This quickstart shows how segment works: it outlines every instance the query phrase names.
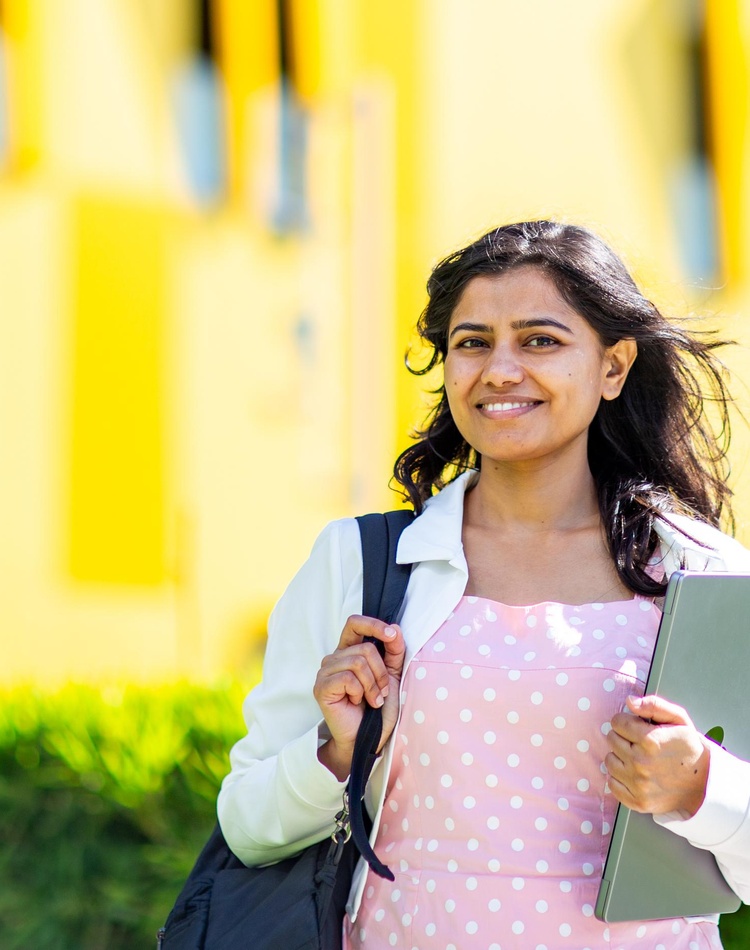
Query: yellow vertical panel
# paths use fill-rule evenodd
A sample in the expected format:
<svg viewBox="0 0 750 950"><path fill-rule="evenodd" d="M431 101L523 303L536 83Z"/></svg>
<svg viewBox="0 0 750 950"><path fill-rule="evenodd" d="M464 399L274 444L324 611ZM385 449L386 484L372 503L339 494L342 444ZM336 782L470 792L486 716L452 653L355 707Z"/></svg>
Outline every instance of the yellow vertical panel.
<svg viewBox="0 0 750 950"><path fill-rule="evenodd" d="M278 24L275 0L215 0L215 32L219 65L226 91L226 117L229 191L232 197L241 199L245 190L245 172L248 156L247 150L252 147L248 134L247 116L249 100L253 92L278 80L279 70Z"/></svg>
<svg viewBox="0 0 750 950"><path fill-rule="evenodd" d="M79 199L75 216L76 287L74 305L72 431L70 498L70 572L76 580L126 584L157 584L165 578L164 493L162 406L165 214L159 210L105 199Z"/></svg>
<svg viewBox="0 0 750 950"><path fill-rule="evenodd" d="M2 26L8 41L8 69L9 163L11 168L21 170L31 167L39 161L43 150L43 105L41 89L43 64L41 55L42 41L41 6L38 0L3 0L2 13Z"/></svg>
<svg viewBox="0 0 750 950"><path fill-rule="evenodd" d="M288 5L289 11L295 90L303 101L312 99L321 91L322 71L321 56L322 52L321 19L320 0L290 0Z"/></svg>
<svg viewBox="0 0 750 950"><path fill-rule="evenodd" d="M749 73L741 29L742 12L739 0L708 0L705 7L710 131L721 211L720 228L725 275L731 281L741 279L746 269L743 235L743 172L746 159L746 146Z"/></svg>

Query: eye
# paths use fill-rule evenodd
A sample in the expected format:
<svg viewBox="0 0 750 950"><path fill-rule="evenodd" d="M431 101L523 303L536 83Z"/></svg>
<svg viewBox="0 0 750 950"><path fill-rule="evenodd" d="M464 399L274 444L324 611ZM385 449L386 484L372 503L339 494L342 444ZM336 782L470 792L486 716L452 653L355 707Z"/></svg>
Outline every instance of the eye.
<svg viewBox="0 0 750 950"><path fill-rule="evenodd" d="M547 335L537 335L527 340L525 344L527 347L538 348L545 348L556 345L560 342L559 341Z"/></svg>
<svg viewBox="0 0 750 950"><path fill-rule="evenodd" d="M487 341L476 337L468 337L466 338L457 340L454 344L456 348L461 349L483 348L488 346Z"/></svg>

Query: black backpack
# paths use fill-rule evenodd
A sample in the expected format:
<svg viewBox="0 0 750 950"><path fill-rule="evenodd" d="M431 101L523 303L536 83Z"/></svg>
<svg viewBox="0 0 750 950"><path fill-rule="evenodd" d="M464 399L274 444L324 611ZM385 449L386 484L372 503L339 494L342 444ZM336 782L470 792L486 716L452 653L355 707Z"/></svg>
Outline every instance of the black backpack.
<svg viewBox="0 0 750 950"><path fill-rule="evenodd" d="M347 791L331 837L305 849L299 855L263 868L248 868L230 851L218 823L200 854L164 926L157 935L158 950L340 950L342 924L354 869L361 853L376 873L393 880L393 875L377 858L369 845L368 819L362 800L381 735L382 711L367 705L357 737ZM413 512L401 510L358 517L363 553L363 613L392 623L399 614L412 565L397 565L394 557L401 532L413 518Z"/></svg>

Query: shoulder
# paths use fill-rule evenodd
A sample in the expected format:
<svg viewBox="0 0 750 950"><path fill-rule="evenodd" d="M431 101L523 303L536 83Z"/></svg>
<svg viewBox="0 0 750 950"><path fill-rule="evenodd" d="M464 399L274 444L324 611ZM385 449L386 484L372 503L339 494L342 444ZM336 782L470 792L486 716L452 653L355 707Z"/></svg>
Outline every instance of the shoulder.
<svg viewBox="0 0 750 950"><path fill-rule="evenodd" d="M700 570L723 570L750 571L750 551L734 538L715 527L699 520L683 515L669 513L657 521L654 526L662 544L678 560L684 562L687 569Z"/></svg>

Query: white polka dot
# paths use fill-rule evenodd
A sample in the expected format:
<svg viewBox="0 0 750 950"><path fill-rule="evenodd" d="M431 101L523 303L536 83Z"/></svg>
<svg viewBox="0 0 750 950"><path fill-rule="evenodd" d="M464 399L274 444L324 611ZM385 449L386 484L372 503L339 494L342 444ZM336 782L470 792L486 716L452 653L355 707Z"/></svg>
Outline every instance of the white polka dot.
<svg viewBox="0 0 750 950"><path fill-rule="evenodd" d="M600 640L604 639L605 635L604 631L600 629L595 629L591 632L594 639Z"/></svg>
<svg viewBox="0 0 750 950"><path fill-rule="evenodd" d="M491 688L486 688L483 693L483 697L486 701L491 702L495 700L496 696L496 691Z"/></svg>
<svg viewBox="0 0 750 950"><path fill-rule="evenodd" d="M514 890L519 891L524 889L525 883L524 879L521 877L516 877L512 879L512 886Z"/></svg>
<svg viewBox="0 0 750 950"><path fill-rule="evenodd" d="M557 674L555 680L557 684L563 686L567 684L569 679L568 674L562 672Z"/></svg>
<svg viewBox="0 0 750 950"><path fill-rule="evenodd" d="M492 610L488 608L485 613L485 617L489 622L493 622L497 620L497 614Z"/></svg>
<svg viewBox="0 0 750 950"><path fill-rule="evenodd" d="M540 873L546 873L549 868L549 863L545 860L541 859L536 862L536 870Z"/></svg>
<svg viewBox="0 0 750 950"><path fill-rule="evenodd" d="M381 908L375 913L374 918L377 922L379 922L383 920L385 916L385 910Z"/></svg>
<svg viewBox="0 0 750 950"><path fill-rule="evenodd" d="M507 757L507 762L508 766L512 768L516 768L520 763L520 757L516 754L512 754Z"/></svg>
<svg viewBox="0 0 750 950"><path fill-rule="evenodd" d="M449 734L445 731L440 731L437 735L437 739L439 743L444 745L449 742Z"/></svg>
<svg viewBox="0 0 750 950"><path fill-rule="evenodd" d="M516 838L511 843L511 847L513 851L519 852L524 849L524 843L522 839Z"/></svg>
<svg viewBox="0 0 750 950"><path fill-rule="evenodd" d="M587 779L580 779L577 783L577 789L582 792L588 791L590 784Z"/></svg>
<svg viewBox="0 0 750 950"><path fill-rule="evenodd" d="M421 851L423 844L423 839L420 835L415 841L414 846L415 851Z"/></svg>
<svg viewBox="0 0 750 950"><path fill-rule="evenodd" d="M463 800L463 806L467 809L473 809L476 804L476 799L471 796L466 796Z"/></svg>
<svg viewBox="0 0 750 950"><path fill-rule="evenodd" d="M432 937L436 932L436 925L433 923L428 923L425 928L425 935Z"/></svg>
<svg viewBox="0 0 750 950"><path fill-rule="evenodd" d="M623 659L627 657L627 648L620 646L615 649L615 653L618 658Z"/></svg>
<svg viewBox="0 0 750 950"><path fill-rule="evenodd" d="M675 935L680 933L682 928L681 927L680 923L678 921L674 921L672 925L672 931Z"/></svg>
<svg viewBox="0 0 750 950"><path fill-rule="evenodd" d="M524 659L526 662L530 662L534 660L536 658L536 654L533 650L528 652L524 654Z"/></svg>
<svg viewBox="0 0 750 950"><path fill-rule="evenodd" d="M408 927L412 921L412 917L409 913L402 914L401 922L404 927Z"/></svg>
<svg viewBox="0 0 750 950"><path fill-rule="evenodd" d="M570 936L572 929L570 925L566 923L562 923L559 928L559 932L561 936L566 937Z"/></svg>
<svg viewBox="0 0 750 950"><path fill-rule="evenodd" d="M594 865L589 862L585 862L582 866L583 871L586 876L590 876L594 871Z"/></svg>
<svg viewBox="0 0 750 950"><path fill-rule="evenodd" d="M393 812L397 812L398 810L398 803L394 800L390 800L388 804L390 808Z"/></svg>
<svg viewBox="0 0 750 950"><path fill-rule="evenodd" d="M435 693L436 698L440 701L444 701L448 696L448 692L447 688L443 687L439 687Z"/></svg>
<svg viewBox="0 0 750 950"><path fill-rule="evenodd" d="M489 910L494 913L498 912L502 906L501 901L495 898L489 901L488 906Z"/></svg>
<svg viewBox="0 0 750 950"><path fill-rule="evenodd" d="M476 651L482 656L487 656L491 653L491 649L489 645L485 644L481 644Z"/></svg>
<svg viewBox="0 0 750 950"><path fill-rule="evenodd" d="M615 618L616 623L621 626L626 626L628 621L626 616L622 614L618 614Z"/></svg>
<svg viewBox="0 0 750 950"><path fill-rule="evenodd" d="M472 753L466 752L461 755L461 762L465 765L469 766L473 763L474 759Z"/></svg>
<svg viewBox="0 0 750 950"><path fill-rule="evenodd" d="M543 744L543 738L540 734L536 733L530 737L530 741L533 746L538 747Z"/></svg>
<svg viewBox="0 0 750 950"><path fill-rule="evenodd" d="M495 743L497 738L496 733L491 730L484 733L483 739L486 744L491 745Z"/></svg>
<svg viewBox="0 0 750 950"><path fill-rule="evenodd" d="M496 816L490 816L487 820L487 827L491 830L497 830L500 826L500 819Z"/></svg>
<svg viewBox="0 0 750 950"><path fill-rule="evenodd" d="M405 767L409 766L410 761L409 757L405 754L403 754L402 757L402 762Z"/></svg>
<svg viewBox="0 0 750 950"><path fill-rule="evenodd" d="M580 827L583 834L587 834L587 835L591 833L593 829L593 824L589 821L582 822Z"/></svg>
<svg viewBox="0 0 750 950"><path fill-rule="evenodd" d="M419 757L420 764L423 766L429 766L430 762L430 756L426 753L421 753Z"/></svg>
<svg viewBox="0 0 750 950"><path fill-rule="evenodd" d="M646 935L647 931L647 927L642 925L637 928L636 932L636 936L641 939Z"/></svg>
<svg viewBox="0 0 750 950"><path fill-rule="evenodd" d="M452 913L455 909L456 905L455 901L451 899L446 900L444 905L445 909L448 913Z"/></svg>
<svg viewBox="0 0 750 950"><path fill-rule="evenodd" d="M404 818L401 823L402 830L406 832L409 828L409 824L407 819L405 818Z"/></svg>
<svg viewBox="0 0 750 950"><path fill-rule="evenodd" d="M426 883L426 889L429 893L433 893L436 889L436 881L433 879L429 879Z"/></svg>
<svg viewBox="0 0 750 950"><path fill-rule="evenodd" d="M467 890L472 891L476 890L478 885L476 877L469 877L466 881L466 886Z"/></svg>
<svg viewBox="0 0 750 950"><path fill-rule="evenodd" d="M560 770L564 768L567 764L565 758L561 756L555 757L555 758L553 763L556 769Z"/></svg>
<svg viewBox="0 0 750 950"><path fill-rule="evenodd" d="M566 725L566 721L564 717L560 716L556 716L553 721L554 726L558 729L564 729Z"/></svg>
<svg viewBox="0 0 750 950"><path fill-rule="evenodd" d="M488 861L488 868L491 872L495 873L500 870L501 864L499 860L493 858Z"/></svg>
<svg viewBox="0 0 750 950"><path fill-rule="evenodd" d="M540 705L543 701L543 696L541 692L536 691L531 694L530 700L532 704L536 705Z"/></svg>
<svg viewBox="0 0 750 950"><path fill-rule="evenodd" d="M471 721L472 717L472 712L467 708L460 710L459 717L463 723L467 723Z"/></svg>
<svg viewBox="0 0 750 950"><path fill-rule="evenodd" d="M447 868L450 873L455 873L458 869L458 863L454 859L450 859L447 864Z"/></svg>
<svg viewBox="0 0 750 950"><path fill-rule="evenodd" d="M520 809L523 805L523 800L521 796L515 796L511 797L510 802L511 807L515 809Z"/></svg>
<svg viewBox="0 0 750 950"><path fill-rule="evenodd" d="M539 790L544 787L544 783L542 778L537 776L531 779L531 784L534 789Z"/></svg>
<svg viewBox="0 0 750 950"><path fill-rule="evenodd" d="M610 678L604 680L602 685L605 691L610 692L614 690L616 686L615 681Z"/></svg>
<svg viewBox="0 0 750 950"><path fill-rule="evenodd" d="M604 835L608 834L610 830L610 826L608 822L604 821L602 823L601 830Z"/></svg>
<svg viewBox="0 0 750 950"><path fill-rule="evenodd" d="M515 637L511 635L507 635L504 637L504 641L506 645L515 645L517 641Z"/></svg>
<svg viewBox="0 0 750 950"><path fill-rule="evenodd" d="M366 938L366 931L363 927L359 931L360 942L364 942Z"/></svg>
<svg viewBox="0 0 750 950"><path fill-rule="evenodd" d="M601 727L600 730L603 735L608 735L612 728L610 722L604 722Z"/></svg>
<svg viewBox="0 0 750 950"><path fill-rule="evenodd" d="M579 710L583 711L587 711L590 707L590 700L586 697L582 697L577 703Z"/></svg>
<svg viewBox="0 0 750 950"><path fill-rule="evenodd" d="M445 827L449 831L455 830L455 822L451 817L447 817L444 822Z"/></svg>
<svg viewBox="0 0 750 950"><path fill-rule="evenodd" d="M542 913L546 913L548 909L548 905L546 901L542 900L538 900L535 905L537 912Z"/></svg>
<svg viewBox="0 0 750 950"><path fill-rule="evenodd" d="M524 932L524 925L522 921L518 920L513 922L511 930L514 934L519 935Z"/></svg>
<svg viewBox="0 0 750 950"><path fill-rule="evenodd" d="M562 797L558 799L557 805L559 809L565 811L569 809L569 802L567 798Z"/></svg>
<svg viewBox="0 0 750 950"><path fill-rule="evenodd" d="M571 882L567 881L561 881L559 886L561 891L564 893L570 893L572 887Z"/></svg>
<svg viewBox="0 0 750 950"><path fill-rule="evenodd" d="M413 719L417 724L421 724L425 722L425 713L421 710L415 710L413 714Z"/></svg>
<svg viewBox="0 0 750 950"><path fill-rule="evenodd" d="M433 646L433 652L442 652L445 650L446 646L445 642L437 641Z"/></svg>
<svg viewBox="0 0 750 950"><path fill-rule="evenodd" d="M465 637L470 635L473 629L471 625L463 625L459 631L460 635Z"/></svg>
<svg viewBox="0 0 750 950"><path fill-rule="evenodd" d="M520 718L518 713L514 711L509 711L506 717L507 721L512 724L517 724Z"/></svg>
<svg viewBox="0 0 750 950"><path fill-rule="evenodd" d="M532 614L528 614L525 621L528 627L535 627L537 624L537 617Z"/></svg>
<svg viewBox="0 0 750 950"><path fill-rule="evenodd" d="M448 788L452 786L453 782L452 776L448 775L449 774L444 774L440 780L442 787Z"/></svg>
<svg viewBox="0 0 750 950"><path fill-rule="evenodd" d="M571 843L567 840L563 839L558 845L558 849L561 853L565 854L570 852L571 847Z"/></svg>
<svg viewBox="0 0 750 950"><path fill-rule="evenodd" d="M476 851L479 847L479 843L478 839L474 838L470 838L467 843L468 850L472 851Z"/></svg>
<svg viewBox="0 0 750 950"><path fill-rule="evenodd" d="M473 675L473 667L466 665L461 668L460 672L460 676L464 679L470 679Z"/></svg>
<svg viewBox="0 0 750 950"><path fill-rule="evenodd" d="M547 829L548 823L546 819L542 817L540 817L535 820L535 828L539 831L543 831Z"/></svg>
<svg viewBox="0 0 750 950"><path fill-rule="evenodd" d="M435 852L438 847L438 841L435 839L431 839L427 844L427 852Z"/></svg>
<svg viewBox="0 0 750 950"><path fill-rule="evenodd" d="M572 657L577 657L581 655L581 648L577 645L573 645L568 651L568 655Z"/></svg>
<svg viewBox="0 0 750 950"><path fill-rule="evenodd" d="M388 939L390 946L396 947L398 941L398 936L395 932L391 932Z"/></svg>
<svg viewBox="0 0 750 950"><path fill-rule="evenodd" d="M508 670L508 677L511 681L515 681L519 680L521 675L519 670Z"/></svg>
<svg viewBox="0 0 750 950"><path fill-rule="evenodd" d="M584 753L589 751L590 746L588 740L579 740L576 746L579 751Z"/></svg>
<svg viewBox="0 0 750 950"><path fill-rule="evenodd" d="M416 667L415 674L414 674L416 679L421 680L425 678L427 674L427 669L423 666Z"/></svg>
<svg viewBox="0 0 750 950"><path fill-rule="evenodd" d="M367 888L366 893L366 898L371 899L374 894L374 887L371 885Z"/></svg>
<svg viewBox="0 0 750 950"><path fill-rule="evenodd" d="M499 781L497 776L493 774L488 774L485 779L485 784L490 788L494 788L498 786Z"/></svg>
<svg viewBox="0 0 750 950"><path fill-rule="evenodd" d="M466 932L471 935L476 934L478 930L478 924L474 921L468 921L465 927Z"/></svg>
<svg viewBox="0 0 750 950"><path fill-rule="evenodd" d="M434 808L434 798L431 796L426 796L424 800L425 807L430 810Z"/></svg>

